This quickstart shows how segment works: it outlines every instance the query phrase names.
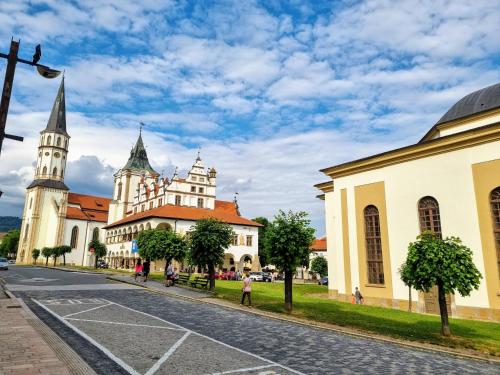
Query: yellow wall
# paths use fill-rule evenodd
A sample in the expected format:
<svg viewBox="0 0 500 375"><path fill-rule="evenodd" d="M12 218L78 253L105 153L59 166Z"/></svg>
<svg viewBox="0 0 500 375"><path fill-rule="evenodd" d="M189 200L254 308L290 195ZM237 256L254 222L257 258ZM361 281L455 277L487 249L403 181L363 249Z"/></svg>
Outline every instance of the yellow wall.
<svg viewBox="0 0 500 375"><path fill-rule="evenodd" d="M500 277L498 267L492 215L490 201L490 195L491 191L500 186L500 159L490 161L481 163L473 164L472 169L478 217L484 262L484 281L486 281L487 291L490 308L500 309Z"/></svg>
<svg viewBox="0 0 500 375"><path fill-rule="evenodd" d="M351 268L350 256L349 235L348 212L347 203L347 190L342 188L341 193L342 231L343 253L343 259L345 283L345 294L352 294Z"/></svg>
<svg viewBox="0 0 500 375"><path fill-rule="evenodd" d="M355 199L356 221L358 252L358 262L360 282L359 288L366 297L389 298L393 298L392 287L392 279L390 259L390 253L388 237L388 231L384 182L378 182L370 184L355 186ZM385 285L368 284L367 256L366 254L365 237L364 210L368 205L372 205L376 206L379 212L382 248Z"/></svg>

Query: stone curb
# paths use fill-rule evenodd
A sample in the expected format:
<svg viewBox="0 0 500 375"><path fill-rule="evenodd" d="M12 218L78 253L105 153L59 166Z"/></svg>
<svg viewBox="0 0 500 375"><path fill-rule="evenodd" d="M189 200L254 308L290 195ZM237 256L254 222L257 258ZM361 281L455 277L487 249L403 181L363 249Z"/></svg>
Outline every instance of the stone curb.
<svg viewBox="0 0 500 375"><path fill-rule="evenodd" d="M301 325L318 329L322 329L355 337L383 342L407 347L423 351L448 355L464 359L473 360L495 364L500 364L500 359L492 356L483 356L465 353L428 344L406 341L379 335L362 333L343 328L326 323L316 322L298 318L284 316L280 314L262 311L262 310L243 308L224 300L214 300L214 298L202 298L198 299L193 297L183 296L154 289L146 285L141 285L129 281L116 278L112 276L107 276L108 279L141 287L154 293L171 297L202 303L214 305L228 309L236 310L251 314L291 323L295 323ZM224 301L227 303L220 303Z"/></svg>
<svg viewBox="0 0 500 375"><path fill-rule="evenodd" d="M40 336L47 345L52 349L56 356L67 368L72 375L97 375L93 369L63 340L39 318L30 309L21 298L17 298L13 293L5 289L3 290L9 298L15 301L22 307L26 314L26 320Z"/></svg>

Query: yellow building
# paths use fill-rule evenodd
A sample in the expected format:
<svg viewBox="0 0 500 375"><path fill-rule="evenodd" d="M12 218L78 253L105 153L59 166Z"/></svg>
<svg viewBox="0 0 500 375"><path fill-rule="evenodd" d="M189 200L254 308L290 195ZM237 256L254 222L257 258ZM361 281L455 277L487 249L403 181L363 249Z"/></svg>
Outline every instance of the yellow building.
<svg viewBox="0 0 500 375"><path fill-rule="evenodd" d="M432 230L444 236L458 236L473 252L473 261L483 276L480 287L468 297L454 295L449 297L449 309L452 316L495 320L500 321L500 83L469 94L456 103L427 133L417 144L323 169L329 180L315 186L324 192L320 196L325 202L325 206L329 272L329 293L334 299L347 300L358 286L367 303L408 310L409 290L400 280L399 269L406 257L408 245L424 230ZM438 313L437 292L422 293L412 290L413 311Z"/></svg>

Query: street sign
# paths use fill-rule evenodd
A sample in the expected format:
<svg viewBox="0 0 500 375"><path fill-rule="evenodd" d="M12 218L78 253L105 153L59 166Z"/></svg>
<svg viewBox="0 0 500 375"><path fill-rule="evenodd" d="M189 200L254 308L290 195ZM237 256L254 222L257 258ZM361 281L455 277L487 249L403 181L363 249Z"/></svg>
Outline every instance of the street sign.
<svg viewBox="0 0 500 375"><path fill-rule="evenodd" d="M132 253L138 253L138 249L137 240L132 240L131 254Z"/></svg>

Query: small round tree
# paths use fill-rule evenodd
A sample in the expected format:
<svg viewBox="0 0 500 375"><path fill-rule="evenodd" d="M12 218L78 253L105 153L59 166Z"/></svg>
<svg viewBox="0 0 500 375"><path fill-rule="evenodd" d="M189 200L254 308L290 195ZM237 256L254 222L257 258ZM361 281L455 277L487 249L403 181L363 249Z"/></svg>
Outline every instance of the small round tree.
<svg viewBox="0 0 500 375"><path fill-rule="evenodd" d="M57 266L56 265L57 258L61 255L60 252L60 247L54 247L52 248L51 249L51 256L53 260L53 267Z"/></svg>
<svg viewBox="0 0 500 375"><path fill-rule="evenodd" d="M137 243L139 250L139 255L143 258L153 260L161 260L165 259L168 264L174 259L180 263L185 257L188 250L188 244L184 237L170 230L160 229L153 229L151 230L142 231L137 238Z"/></svg>
<svg viewBox="0 0 500 375"><path fill-rule="evenodd" d="M106 245L102 243L99 240L95 239L89 242L88 249L90 252L92 248L95 259L94 268L98 269L97 268L98 259L103 257L106 255L107 251Z"/></svg>
<svg viewBox="0 0 500 375"><path fill-rule="evenodd" d="M42 250L42 256L45 257L46 260L45 265L47 268L48 262L49 257L51 257L53 252L53 249L49 247L44 247Z"/></svg>
<svg viewBox="0 0 500 375"><path fill-rule="evenodd" d="M209 271L210 287L211 292L215 290L215 267L223 265L225 250L231 245L234 232L231 226L213 218L199 220L191 229L190 236L190 257L193 263L204 268L207 267Z"/></svg>
<svg viewBox="0 0 500 375"><path fill-rule="evenodd" d="M34 261L35 266L38 258L39 258L40 254L40 250L38 249L33 249L32 252L32 257Z"/></svg>
<svg viewBox="0 0 500 375"><path fill-rule="evenodd" d="M66 253L70 253L72 249L70 246L64 245L63 246L59 246L57 249L57 251L60 257L62 255L63 259L63 263L64 267L66 265L65 256Z"/></svg>
<svg viewBox="0 0 500 375"><path fill-rule="evenodd" d="M324 257L320 256L316 256L311 263L311 271L320 275L321 277L328 276L328 265L327 261Z"/></svg>
<svg viewBox="0 0 500 375"><path fill-rule="evenodd" d="M402 281L407 285L424 292L429 292L432 287L437 286L438 290L438 297L441 319L441 332L443 336L451 336L446 305L446 294L458 292L463 296L469 296L473 289L478 289L482 276L473 263L471 250L463 244L459 238L452 237L442 240L432 232L425 232L417 237L417 241L409 244L406 262L401 266L400 273Z"/></svg>
<svg viewBox="0 0 500 375"><path fill-rule="evenodd" d="M310 221L306 219L308 213L304 212L299 212L295 213L291 211L287 213L280 210L273 220L266 229L265 240L265 248L269 263L274 265L281 271L285 272L285 309L290 312L292 309L292 288L293 276L298 266L307 266L309 258L309 248L314 239L315 230L309 226Z"/></svg>

